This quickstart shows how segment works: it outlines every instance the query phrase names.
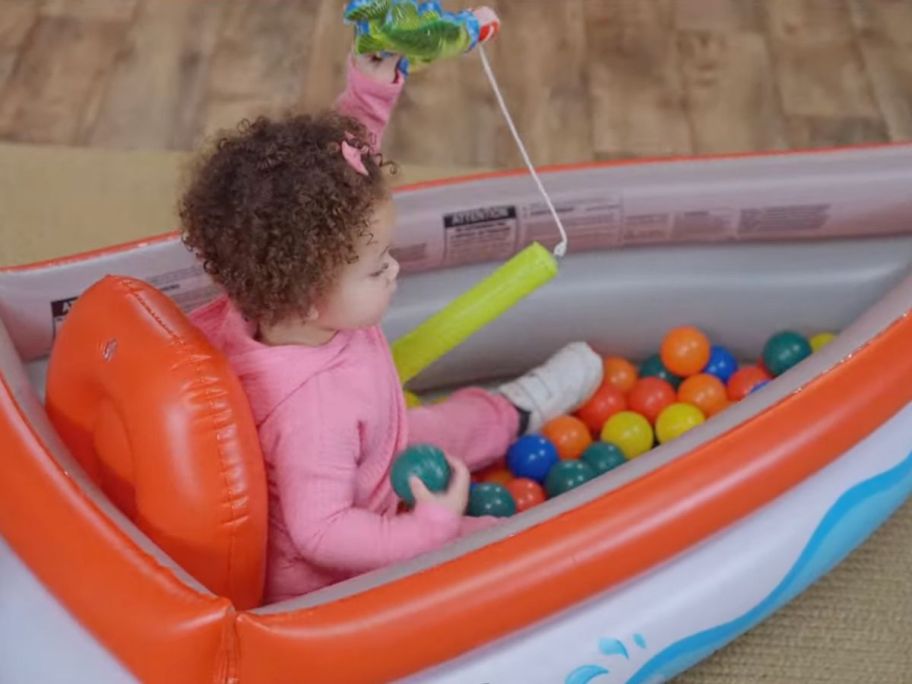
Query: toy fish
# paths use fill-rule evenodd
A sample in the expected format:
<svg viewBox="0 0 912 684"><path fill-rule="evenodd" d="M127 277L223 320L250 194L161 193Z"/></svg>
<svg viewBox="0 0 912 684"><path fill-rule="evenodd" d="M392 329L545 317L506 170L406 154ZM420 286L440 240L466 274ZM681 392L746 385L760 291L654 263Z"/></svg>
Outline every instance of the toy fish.
<svg viewBox="0 0 912 684"><path fill-rule="evenodd" d="M486 41L498 31L500 23L494 11L486 7L454 13L443 10L438 0L350 0L344 14L346 22L354 24L356 33L355 50L358 54L391 53L403 55L399 68L405 73L422 69L436 60L457 56L473 49L478 43Z"/></svg>

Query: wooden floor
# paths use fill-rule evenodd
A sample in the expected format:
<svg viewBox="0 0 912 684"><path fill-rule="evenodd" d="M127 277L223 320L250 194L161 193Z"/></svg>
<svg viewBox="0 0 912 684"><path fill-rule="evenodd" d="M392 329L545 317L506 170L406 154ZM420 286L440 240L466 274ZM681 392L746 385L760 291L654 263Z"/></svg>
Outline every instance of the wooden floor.
<svg viewBox="0 0 912 684"><path fill-rule="evenodd" d="M912 0L488 0L503 18L503 32L488 50L516 119L537 163L813 147L912 139ZM327 106L340 88L350 31L340 21L340 0L0 0L0 140L118 148L191 149L211 132L257 114ZM387 140L388 155L401 162L493 166L520 163L476 56L444 63L413 77Z"/></svg>

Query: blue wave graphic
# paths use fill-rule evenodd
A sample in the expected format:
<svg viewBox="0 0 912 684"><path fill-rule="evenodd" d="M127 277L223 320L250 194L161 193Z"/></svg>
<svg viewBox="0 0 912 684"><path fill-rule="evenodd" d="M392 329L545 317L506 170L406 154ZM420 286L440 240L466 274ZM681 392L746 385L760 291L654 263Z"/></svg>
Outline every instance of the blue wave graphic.
<svg viewBox="0 0 912 684"><path fill-rule="evenodd" d="M622 655L624 658L629 659L629 654L627 649L623 643L620 640L611 638L602 638L599 643L599 649L603 654L610 655Z"/></svg>
<svg viewBox="0 0 912 684"><path fill-rule="evenodd" d="M779 585L759 604L739 618L676 642L653 657L628 680L628 684L652 684L665 681L691 667L754 626L800 593L817 579L830 570L863 541L899 507L912 492L912 452L900 464L881 474L858 484L840 497L824 517L795 564Z"/></svg>
<svg viewBox="0 0 912 684"><path fill-rule="evenodd" d="M569 674L565 680L565 684L588 684L595 678L600 676L609 674L609 670L597 665L583 665Z"/></svg>

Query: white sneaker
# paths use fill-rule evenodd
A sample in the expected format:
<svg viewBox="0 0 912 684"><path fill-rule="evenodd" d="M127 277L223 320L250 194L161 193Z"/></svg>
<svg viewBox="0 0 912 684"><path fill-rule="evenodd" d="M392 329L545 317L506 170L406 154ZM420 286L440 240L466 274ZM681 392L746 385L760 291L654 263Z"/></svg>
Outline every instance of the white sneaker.
<svg viewBox="0 0 912 684"><path fill-rule="evenodd" d="M562 348L543 364L520 377L499 387L498 391L517 407L528 412L530 416L527 432L536 432L547 422L561 415L571 413L588 400L600 386L603 378L603 359L585 342L573 342Z"/></svg>

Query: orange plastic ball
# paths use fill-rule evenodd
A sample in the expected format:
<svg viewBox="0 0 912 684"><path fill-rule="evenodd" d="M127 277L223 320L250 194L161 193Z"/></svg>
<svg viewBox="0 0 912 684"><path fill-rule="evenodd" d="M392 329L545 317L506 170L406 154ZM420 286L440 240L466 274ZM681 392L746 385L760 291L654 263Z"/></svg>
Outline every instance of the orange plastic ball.
<svg viewBox="0 0 912 684"><path fill-rule="evenodd" d="M505 487L512 496L515 502L517 512L521 512L533 507L545 501L547 497L544 490L541 485L533 480L526 478L516 478L507 483Z"/></svg>
<svg viewBox="0 0 912 684"><path fill-rule="evenodd" d="M505 485L511 481L514 477L504 463L498 463L481 470L474 474L473 479L479 482L495 483Z"/></svg>
<svg viewBox="0 0 912 684"><path fill-rule="evenodd" d="M548 422L540 431L557 449L559 457L565 460L579 458L592 441L590 430L586 423L579 418L572 416L560 416Z"/></svg>
<svg viewBox="0 0 912 684"><path fill-rule="evenodd" d="M628 392L632 389L638 378L638 372L636 367L629 361L621 357L605 357L603 362L604 370L604 382L610 383L624 393Z"/></svg>
<svg viewBox="0 0 912 684"><path fill-rule="evenodd" d="M728 402L728 394L725 386L717 376L707 374L697 374L686 379L678 389L678 401L691 404L698 408L708 417L712 416L724 409Z"/></svg>
<svg viewBox="0 0 912 684"><path fill-rule="evenodd" d="M627 397L628 408L644 416L653 424L663 409L676 401L675 391L671 384L659 377L645 377L638 380Z"/></svg>
<svg viewBox="0 0 912 684"><path fill-rule="evenodd" d="M744 366L734 373L728 381L727 390L729 398L733 401L739 401L748 395L755 386L761 382L770 380L772 379L770 374L757 366Z"/></svg>
<svg viewBox="0 0 912 684"><path fill-rule="evenodd" d="M613 415L627 408L627 403L623 392L609 382L604 382L591 398L574 414L585 423L593 435L599 435L603 426Z"/></svg>
<svg viewBox="0 0 912 684"><path fill-rule="evenodd" d="M670 372L683 377L687 377L701 372L709 360L711 351L710 341L706 335L695 327L686 326L673 329L665 336L660 349L661 361Z"/></svg>

